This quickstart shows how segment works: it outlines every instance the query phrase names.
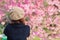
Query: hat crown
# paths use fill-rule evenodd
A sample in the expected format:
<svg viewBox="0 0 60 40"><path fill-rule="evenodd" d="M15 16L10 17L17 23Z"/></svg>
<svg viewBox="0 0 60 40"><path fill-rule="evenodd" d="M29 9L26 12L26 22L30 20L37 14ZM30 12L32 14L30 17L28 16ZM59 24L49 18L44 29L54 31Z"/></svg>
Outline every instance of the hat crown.
<svg viewBox="0 0 60 40"><path fill-rule="evenodd" d="M13 20L18 20L24 17L24 10L22 8L18 7L12 7L10 15L10 19Z"/></svg>

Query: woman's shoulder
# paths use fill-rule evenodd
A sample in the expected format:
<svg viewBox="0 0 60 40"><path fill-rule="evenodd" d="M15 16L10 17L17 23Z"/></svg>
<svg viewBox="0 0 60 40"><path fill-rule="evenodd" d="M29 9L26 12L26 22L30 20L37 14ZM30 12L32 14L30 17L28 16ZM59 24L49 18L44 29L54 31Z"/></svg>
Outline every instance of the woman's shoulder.
<svg viewBox="0 0 60 40"><path fill-rule="evenodd" d="M7 24L5 27L9 29L11 26L10 24Z"/></svg>
<svg viewBox="0 0 60 40"><path fill-rule="evenodd" d="M31 27L29 25L25 25L27 27Z"/></svg>
<svg viewBox="0 0 60 40"><path fill-rule="evenodd" d="M30 29L30 26L29 25L25 25L27 29Z"/></svg>

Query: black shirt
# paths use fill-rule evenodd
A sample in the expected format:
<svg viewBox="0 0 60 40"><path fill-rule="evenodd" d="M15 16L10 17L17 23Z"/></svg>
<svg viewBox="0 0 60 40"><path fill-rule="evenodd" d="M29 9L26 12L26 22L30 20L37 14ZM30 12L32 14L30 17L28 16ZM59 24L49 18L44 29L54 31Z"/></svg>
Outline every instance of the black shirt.
<svg viewBox="0 0 60 40"><path fill-rule="evenodd" d="M30 27L27 25L22 24L24 23L16 23L14 24L8 24L5 29L4 32L4 33L7 37L7 40L27 40L27 36L28 38L30 34Z"/></svg>

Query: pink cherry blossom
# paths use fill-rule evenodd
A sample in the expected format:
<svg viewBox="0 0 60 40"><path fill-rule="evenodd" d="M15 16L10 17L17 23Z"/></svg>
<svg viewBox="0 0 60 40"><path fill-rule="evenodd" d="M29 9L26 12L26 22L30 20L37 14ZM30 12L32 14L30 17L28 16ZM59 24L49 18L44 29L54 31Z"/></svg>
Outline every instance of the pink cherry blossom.
<svg viewBox="0 0 60 40"><path fill-rule="evenodd" d="M0 21L2 21L2 17L5 15L1 10L0 12Z"/></svg>
<svg viewBox="0 0 60 40"><path fill-rule="evenodd" d="M55 24L59 26L60 26L60 16L56 16L55 20L54 21Z"/></svg>
<svg viewBox="0 0 60 40"><path fill-rule="evenodd" d="M38 1L35 0L35 2L38 7L43 6L43 4L44 0L36 0Z"/></svg>
<svg viewBox="0 0 60 40"><path fill-rule="evenodd" d="M47 1L49 5L54 5L54 0L53 1L51 0L45 0Z"/></svg>
<svg viewBox="0 0 60 40"><path fill-rule="evenodd" d="M35 11L38 15L43 16L45 16L44 10L42 9L36 9L36 11Z"/></svg>
<svg viewBox="0 0 60 40"><path fill-rule="evenodd" d="M31 0L23 0L24 3L27 4L31 3Z"/></svg>
<svg viewBox="0 0 60 40"><path fill-rule="evenodd" d="M58 11L59 10L55 7L50 5L50 6L47 7L47 11L49 15L51 15L56 14L54 13Z"/></svg>
<svg viewBox="0 0 60 40"><path fill-rule="evenodd" d="M48 26L53 23L52 20L52 19L53 18L49 17L47 18L46 18L45 22L46 26Z"/></svg>
<svg viewBox="0 0 60 40"><path fill-rule="evenodd" d="M33 38L36 36L40 37L42 40L48 40L48 39L51 39L52 40L53 38L60 38L60 16L59 16L60 14L59 13L60 13L60 0L0 0L0 7L1 9L0 9L0 21L2 21L2 16L4 16L6 12L8 12L10 8L11 9L13 6L17 6L20 7L24 9L24 12L25 12L25 17L27 17L28 21L26 21L26 26L28 24L30 26L31 29L31 32L30 33L32 34L30 36L28 40L33 40ZM47 7L44 6L44 1L46 1L48 5ZM46 30L48 31L49 30L49 31L51 31L51 33L47 32L43 28L46 27L47 29ZM49 34L52 34L49 36ZM54 23L55 25L53 25ZM51 26L52 24L53 26ZM48 29L48 30L47 30Z"/></svg>

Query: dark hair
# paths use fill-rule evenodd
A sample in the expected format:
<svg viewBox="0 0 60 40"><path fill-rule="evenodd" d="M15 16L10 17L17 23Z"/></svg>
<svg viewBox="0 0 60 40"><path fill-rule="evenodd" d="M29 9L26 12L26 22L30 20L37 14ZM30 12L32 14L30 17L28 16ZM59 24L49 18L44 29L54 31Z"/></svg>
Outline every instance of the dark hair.
<svg viewBox="0 0 60 40"><path fill-rule="evenodd" d="M10 22L14 24L15 23L21 23L25 24L25 22L24 18L22 18L18 20L10 20L13 22Z"/></svg>

